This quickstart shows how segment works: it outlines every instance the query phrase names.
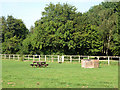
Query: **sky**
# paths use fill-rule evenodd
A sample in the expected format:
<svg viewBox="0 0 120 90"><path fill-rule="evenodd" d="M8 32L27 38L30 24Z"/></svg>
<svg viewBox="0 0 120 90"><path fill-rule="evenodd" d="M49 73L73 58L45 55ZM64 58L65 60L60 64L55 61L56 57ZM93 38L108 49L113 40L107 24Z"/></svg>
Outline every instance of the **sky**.
<svg viewBox="0 0 120 90"><path fill-rule="evenodd" d="M59 2L62 4L65 3L67 3L71 5L76 7L77 8L77 12L81 12L83 13L89 10L92 6L97 5L98 5L103 1L105 0L0 0L0 17L3 16L7 17L8 15L12 15L13 17L18 19L22 19L27 28L30 29L31 26L34 26L35 21L40 19L42 16L42 11L44 11L44 9L48 3L49 5L50 1L51 3L56 4Z"/></svg>

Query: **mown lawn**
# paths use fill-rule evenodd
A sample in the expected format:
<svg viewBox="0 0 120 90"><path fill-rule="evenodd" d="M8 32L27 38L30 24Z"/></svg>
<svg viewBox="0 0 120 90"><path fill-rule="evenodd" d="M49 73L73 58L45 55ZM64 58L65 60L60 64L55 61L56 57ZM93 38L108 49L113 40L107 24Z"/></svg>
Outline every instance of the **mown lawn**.
<svg viewBox="0 0 120 90"><path fill-rule="evenodd" d="M81 68L81 67L80 63L76 62L70 63L64 63L60 64L56 62L46 62L50 65L46 68L33 68L28 65L32 62L28 61L23 61L25 62L14 60L2 60L2 79L3 79L2 83L2 87L5 88L118 88L118 67L117 62L110 63L112 64L108 66L106 63L100 63L100 68L87 68L89 69Z"/></svg>

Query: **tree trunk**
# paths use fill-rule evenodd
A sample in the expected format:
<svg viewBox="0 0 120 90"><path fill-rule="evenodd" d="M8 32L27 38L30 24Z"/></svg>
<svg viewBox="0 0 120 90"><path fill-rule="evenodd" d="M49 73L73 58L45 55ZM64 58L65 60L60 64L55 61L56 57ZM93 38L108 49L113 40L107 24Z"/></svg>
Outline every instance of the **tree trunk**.
<svg viewBox="0 0 120 90"><path fill-rule="evenodd" d="M103 54L106 54L106 46L104 42L103 49Z"/></svg>
<svg viewBox="0 0 120 90"><path fill-rule="evenodd" d="M108 42L107 53L107 55L109 55L110 43L111 39L111 35L109 33ZM110 31L110 33L111 33L111 32Z"/></svg>

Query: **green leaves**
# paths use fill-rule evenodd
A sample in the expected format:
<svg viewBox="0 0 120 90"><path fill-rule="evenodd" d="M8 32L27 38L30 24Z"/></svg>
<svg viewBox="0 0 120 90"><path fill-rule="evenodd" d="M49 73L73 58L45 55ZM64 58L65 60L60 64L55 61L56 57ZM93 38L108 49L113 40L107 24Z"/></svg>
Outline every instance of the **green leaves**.
<svg viewBox="0 0 120 90"><path fill-rule="evenodd" d="M7 53L10 54L14 53L14 54L19 52L20 50L21 44L23 40L23 38L24 40L27 34L28 34L28 30L22 21L23 20L17 19L16 19L12 16L8 16L6 20L3 16L2 19L3 24L2 22L3 26L2 28L3 32L3 41L2 45L3 49L3 53Z"/></svg>
<svg viewBox="0 0 120 90"><path fill-rule="evenodd" d="M31 46L31 50L35 52L33 53L51 54L56 53L57 55L60 51L60 53L69 54L77 54L88 55L92 55L105 54L103 53L107 52L108 46L108 40L109 35L111 37L109 45L110 45L109 48L111 51L112 52L114 51L112 47L118 44L118 40L116 36L115 38L115 33L117 33L116 29L117 21L116 17L117 15L114 8L116 6L112 7L107 7L110 5L115 5L117 4L106 3L102 3L99 5L92 7L88 12L84 13L76 12L76 8L73 6L66 4L61 5L60 3L59 3L55 5L51 3L45 7L45 11L43 12L42 13L43 17L39 20L35 22L35 25L33 35L30 35L31 40L29 41ZM115 44L112 43L115 42Z"/></svg>
<svg viewBox="0 0 120 90"><path fill-rule="evenodd" d="M13 18L12 16L8 16L7 21L4 17L2 18L3 26L2 24L3 32L3 37L5 37L1 40L4 42L3 45L3 49L4 53L15 53L20 51L25 54L71 54L92 55L120 55L120 41L119 22L120 18L116 16L119 16L117 11L120 11L119 9L120 9L117 5L117 3L108 2L104 2L100 4L92 7L91 7L89 11L85 13L76 12L77 8L66 3L62 4L58 3L59 4L53 4L51 3L44 8L41 19L37 20L35 23L35 27L31 26L29 34L22 20Z"/></svg>
<svg viewBox="0 0 120 90"><path fill-rule="evenodd" d="M64 49L64 47L68 46L72 47L70 49L73 47L73 43L71 35L71 32L72 34L74 30L73 29L73 25L74 27L73 21L70 19L73 19L75 15L76 11L75 13L75 7L71 6L67 4L64 4L62 5L59 3L55 5L54 5L51 3L45 7L45 11L41 14L44 16L40 19L42 20L36 21L35 25L36 23L34 30L35 31L31 37L35 41L31 43L32 46L34 51L36 51L36 49L41 51L45 52L46 48L47 48L49 52L49 50L51 51L47 54L52 53L54 52L52 51L56 51L53 53L55 53L59 52L60 48L63 49ZM39 47L39 48L37 47L38 45ZM52 48L53 50L50 49ZM66 49L68 48L65 48L65 50Z"/></svg>

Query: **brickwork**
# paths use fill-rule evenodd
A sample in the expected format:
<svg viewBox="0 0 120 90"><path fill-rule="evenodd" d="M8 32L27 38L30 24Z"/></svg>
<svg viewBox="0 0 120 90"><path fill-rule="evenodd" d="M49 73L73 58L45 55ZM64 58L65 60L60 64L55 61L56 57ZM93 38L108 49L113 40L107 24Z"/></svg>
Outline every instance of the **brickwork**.
<svg viewBox="0 0 120 90"><path fill-rule="evenodd" d="M85 60L81 60L81 67L86 68L98 68L99 66L99 60L91 60L87 59Z"/></svg>

